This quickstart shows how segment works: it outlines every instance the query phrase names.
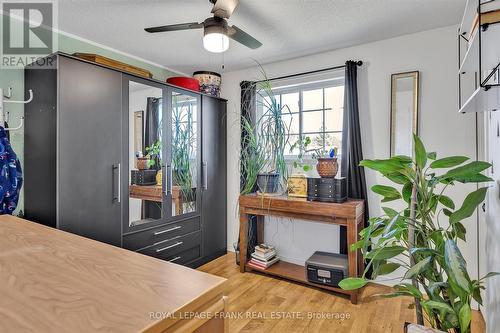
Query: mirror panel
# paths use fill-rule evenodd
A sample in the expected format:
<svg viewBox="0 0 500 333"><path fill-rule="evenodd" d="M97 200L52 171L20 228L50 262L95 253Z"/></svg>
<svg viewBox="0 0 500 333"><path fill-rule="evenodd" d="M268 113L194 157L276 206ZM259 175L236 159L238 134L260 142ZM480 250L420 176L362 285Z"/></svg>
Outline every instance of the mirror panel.
<svg viewBox="0 0 500 333"><path fill-rule="evenodd" d="M391 148L391 156L401 155L412 156L413 148L413 133L418 134L418 115L419 71L405 73L393 74L391 82L391 140L390 144Z"/></svg>
<svg viewBox="0 0 500 333"><path fill-rule="evenodd" d="M163 184L162 165L163 161L162 144L162 101L163 89L157 88L129 80L129 147L128 151L129 159L129 227L147 224L161 220L164 214L163 203Z"/></svg>
<svg viewBox="0 0 500 333"><path fill-rule="evenodd" d="M172 106L171 159L172 187L172 216L177 216L194 212L197 210L197 202L198 166L198 158L197 154L198 148L198 113L199 97L175 91L171 91Z"/></svg>

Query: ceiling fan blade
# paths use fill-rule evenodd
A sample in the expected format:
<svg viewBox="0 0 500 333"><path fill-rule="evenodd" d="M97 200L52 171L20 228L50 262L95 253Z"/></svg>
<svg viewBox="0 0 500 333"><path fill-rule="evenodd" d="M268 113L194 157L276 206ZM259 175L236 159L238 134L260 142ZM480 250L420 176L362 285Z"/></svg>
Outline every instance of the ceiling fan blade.
<svg viewBox="0 0 500 333"><path fill-rule="evenodd" d="M147 28L143 29L147 32L152 33L162 32L173 31L186 30L195 29L199 29L204 27L204 23L191 22L193 23L187 23L177 24Z"/></svg>
<svg viewBox="0 0 500 333"><path fill-rule="evenodd" d="M240 29L234 25L232 27L228 28L228 36L234 40L252 49L256 49L263 45L263 44L253 37L247 33Z"/></svg>
<svg viewBox="0 0 500 333"><path fill-rule="evenodd" d="M226 18L226 19L230 17L239 3L239 0L217 0L214 5L211 12L212 13L217 17L222 18Z"/></svg>

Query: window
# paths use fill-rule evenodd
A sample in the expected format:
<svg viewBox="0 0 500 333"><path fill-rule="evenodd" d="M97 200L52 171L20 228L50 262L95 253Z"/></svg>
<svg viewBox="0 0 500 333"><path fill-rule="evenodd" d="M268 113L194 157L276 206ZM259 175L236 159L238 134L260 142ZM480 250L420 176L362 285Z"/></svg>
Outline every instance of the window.
<svg viewBox="0 0 500 333"><path fill-rule="evenodd" d="M344 78L338 75L334 78L313 82L303 83L273 88L273 91L276 98L276 102L283 106L282 116L289 129L289 146L286 152L287 158L292 159L296 158L299 153L298 146L291 150L294 143L301 139L309 137L312 143L308 146L308 150L316 149L327 150L334 147L338 148L338 153L341 154L342 140L343 115L344 93ZM258 102L257 105L260 106L260 115L264 111L262 106L267 103Z"/></svg>

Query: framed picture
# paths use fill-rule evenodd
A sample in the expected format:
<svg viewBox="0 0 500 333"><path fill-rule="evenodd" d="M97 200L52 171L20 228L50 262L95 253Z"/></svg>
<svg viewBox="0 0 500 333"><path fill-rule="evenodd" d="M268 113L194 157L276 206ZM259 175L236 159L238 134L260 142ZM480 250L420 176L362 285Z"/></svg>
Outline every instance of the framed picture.
<svg viewBox="0 0 500 333"><path fill-rule="evenodd" d="M390 137L390 148L391 156L402 155L413 156L413 134L418 134L419 106L419 71L400 73L391 75L391 105L390 128L391 133Z"/></svg>
<svg viewBox="0 0 500 333"><path fill-rule="evenodd" d="M139 151L143 151L143 144L144 134L143 136L144 128L144 111L135 111L133 120L134 122L134 134L133 138L134 142L134 153Z"/></svg>

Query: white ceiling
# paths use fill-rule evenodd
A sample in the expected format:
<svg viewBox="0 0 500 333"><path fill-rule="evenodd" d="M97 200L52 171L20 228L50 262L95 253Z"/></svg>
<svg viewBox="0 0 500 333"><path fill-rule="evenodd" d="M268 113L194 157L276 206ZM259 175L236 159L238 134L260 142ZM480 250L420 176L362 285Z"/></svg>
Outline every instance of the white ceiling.
<svg viewBox="0 0 500 333"><path fill-rule="evenodd" d="M229 22L245 30L263 43L261 49L251 50L231 40L230 50L222 54L212 54L204 50L202 44L202 30L196 30L150 34L143 31L145 27L197 21L201 22L210 15L212 4L206 0L59 0L59 29L181 72L189 74L196 70L210 70L221 71L221 66L225 63L225 72L252 66L256 60L263 64L388 38L406 34L459 23L466 0L242 0Z"/></svg>

